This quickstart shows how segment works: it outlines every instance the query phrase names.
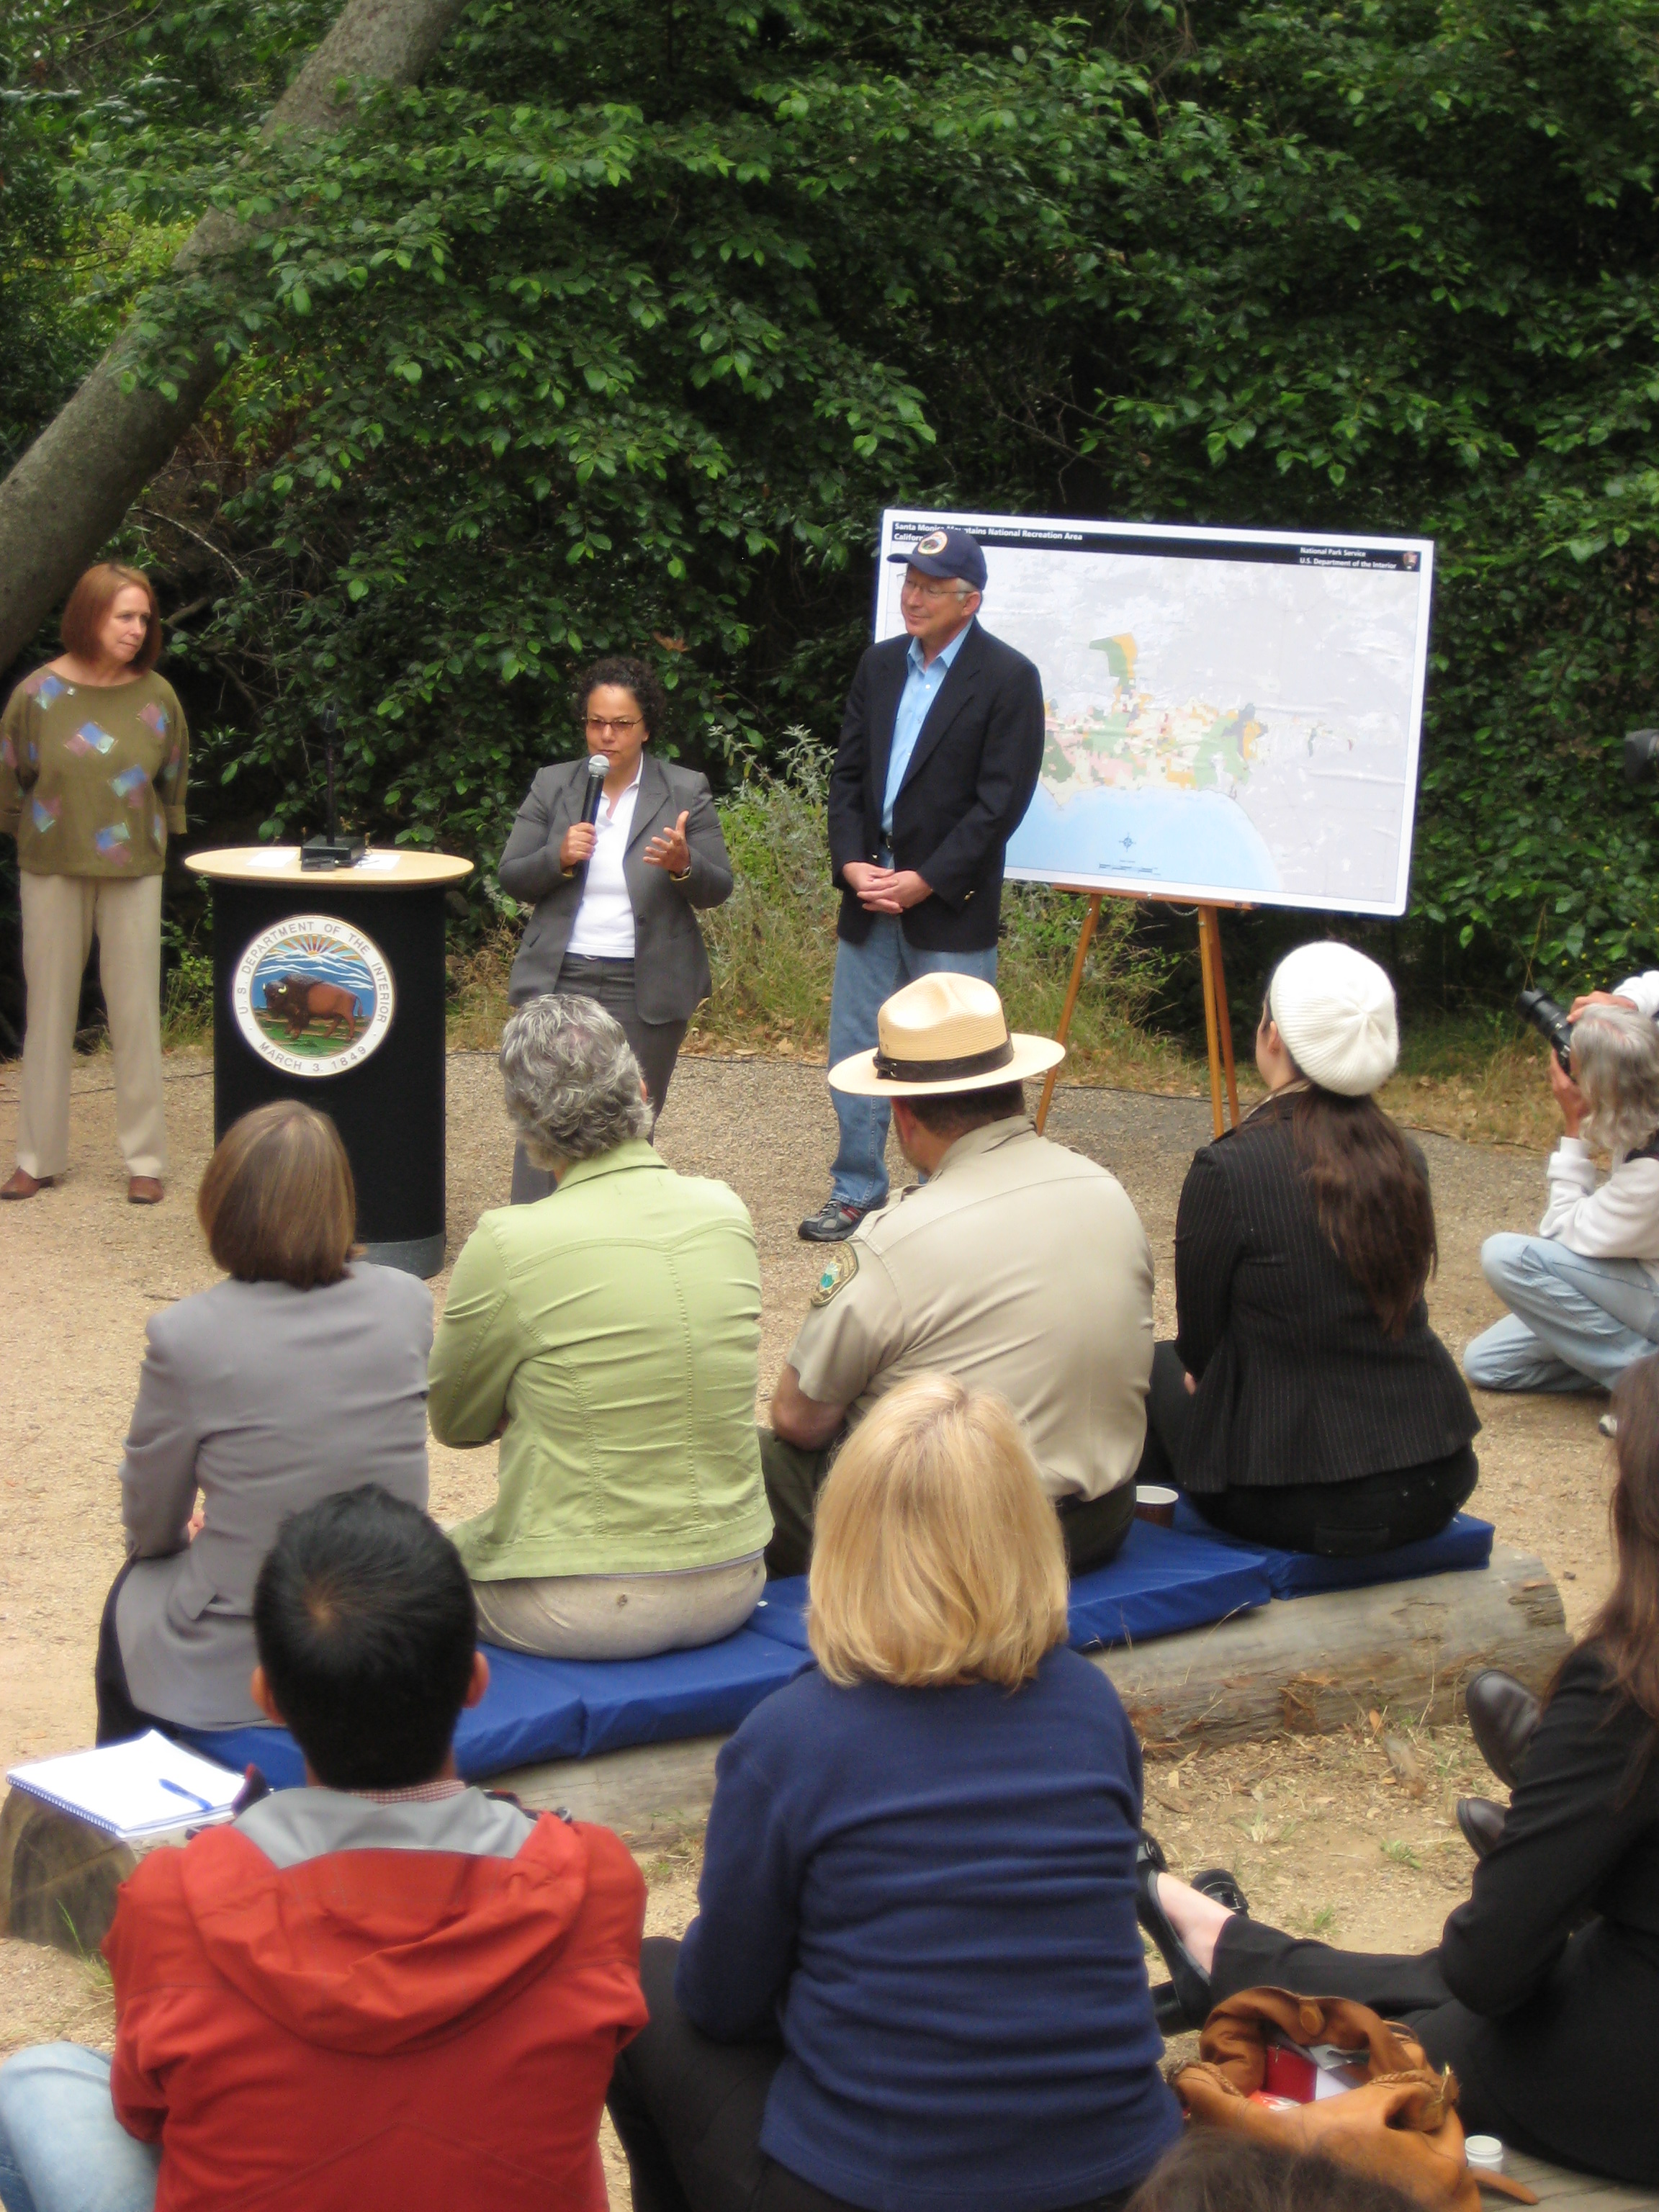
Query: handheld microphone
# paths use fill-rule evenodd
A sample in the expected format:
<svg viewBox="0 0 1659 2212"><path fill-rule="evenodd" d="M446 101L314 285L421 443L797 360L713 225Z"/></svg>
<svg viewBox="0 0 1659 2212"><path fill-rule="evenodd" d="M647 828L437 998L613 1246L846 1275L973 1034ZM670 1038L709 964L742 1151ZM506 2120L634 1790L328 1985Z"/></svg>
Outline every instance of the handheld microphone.
<svg viewBox="0 0 1659 2212"><path fill-rule="evenodd" d="M604 755L595 754L589 757L587 766L588 784L580 819L586 825L592 825L596 821L602 798L604 781L609 770L610 763Z"/></svg>

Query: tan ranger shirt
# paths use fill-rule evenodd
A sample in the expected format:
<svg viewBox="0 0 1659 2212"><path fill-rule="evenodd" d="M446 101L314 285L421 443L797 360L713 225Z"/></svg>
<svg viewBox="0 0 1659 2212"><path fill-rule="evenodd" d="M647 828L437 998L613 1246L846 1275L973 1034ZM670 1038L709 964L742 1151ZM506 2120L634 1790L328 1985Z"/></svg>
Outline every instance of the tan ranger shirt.
<svg viewBox="0 0 1659 2212"><path fill-rule="evenodd" d="M1097 1498L1132 1479L1143 1448L1153 1339L1153 1282L1150 1248L1133 1206L1113 1175L1081 1155L1039 1137L1023 1116L994 1123L957 1139L929 1182L862 1221L850 1239L831 1249L789 1358L807 1397L848 1408L854 1424L887 1391L921 1372L945 1371L968 1386L999 1391L1022 1417L1047 1490L1055 1499Z"/></svg>

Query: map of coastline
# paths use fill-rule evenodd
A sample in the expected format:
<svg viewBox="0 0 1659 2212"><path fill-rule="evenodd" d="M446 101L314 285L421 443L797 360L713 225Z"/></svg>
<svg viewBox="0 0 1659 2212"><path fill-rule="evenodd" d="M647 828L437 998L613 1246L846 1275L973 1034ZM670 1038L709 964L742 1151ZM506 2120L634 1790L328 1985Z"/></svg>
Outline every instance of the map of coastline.
<svg viewBox="0 0 1659 2212"><path fill-rule="evenodd" d="M1037 792L1008 849L1009 873L1052 881L1170 888L1176 896L1273 899L1353 910L1400 911L1414 771L1413 691L1419 649L1419 575L1414 571L1341 569L1188 556L1073 555L989 548L985 623L1036 663L1045 693L1045 748Z"/></svg>

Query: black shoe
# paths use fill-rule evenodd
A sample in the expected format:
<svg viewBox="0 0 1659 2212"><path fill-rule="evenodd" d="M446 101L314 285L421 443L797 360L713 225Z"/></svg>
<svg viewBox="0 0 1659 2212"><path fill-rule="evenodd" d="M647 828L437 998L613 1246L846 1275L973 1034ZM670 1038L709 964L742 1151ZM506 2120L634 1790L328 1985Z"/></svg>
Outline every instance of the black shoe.
<svg viewBox="0 0 1659 2212"><path fill-rule="evenodd" d="M1222 1905L1230 1911L1243 1917L1250 1917L1248 1899L1235 1875L1229 1870L1223 1869L1206 1869L1191 1877L1189 1887Z"/></svg>
<svg viewBox="0 0 1659 2212"><path fill-rule="evenodd" d="M850 1237L871 1208L852 1205L831 1197L817 1213L799 1222L798 1234L804 1242L825 1243L842 1241Z"/></svg>
<svg viewBox="0 0 1659 2212"><path fill-rule="evenodd" d="M1154 1990L1155 2016L1165 2034L1202 2026L1211 2009L1211 1976L1197 1965L1179 1938L1158 1899L1156 1875L1167 1869L1167 1862L1158 1840L1144 1829L1140 1832L1135 1857L1136 1914L1139 1926L1152 1938L1170 1972L1169 1998Z"/></svg>
<svg viewBox="0 0 1659 2212"><path fill-rule="evenodd" d="M1513 1789L1542 1709L1540 1701L1514 1677L1498 1669L1486 1668L1473 1676L1465 1689L1466 1711L1474 1740L1492 1771L1505 1786Z"/></svg>
<svg viewBox="0 0 1659 2212"><path fill-rule="evenodd" d="M1504 1826L1506 1809L1493 1801L1484 1797L1459 1797L1455 1811L1459 1827L1478 1859L1486 1857L1500 1838Z"/></svg>

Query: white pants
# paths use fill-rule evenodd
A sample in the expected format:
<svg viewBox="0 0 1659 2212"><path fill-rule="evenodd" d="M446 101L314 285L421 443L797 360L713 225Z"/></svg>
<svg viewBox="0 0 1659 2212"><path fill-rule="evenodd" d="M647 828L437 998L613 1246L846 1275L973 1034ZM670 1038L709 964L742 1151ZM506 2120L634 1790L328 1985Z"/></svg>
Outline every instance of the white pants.
<svg viewBox="0 0 1659 2212"><path fill-rule="evenodd" d="M761 1596L766 1577L763 1557L759 1553L708 1568L635 1575L545 1577L473 1583L481 1640L514 1650L556 1658L606 1660L641 1657L711 1644L735 1632L750 1617Z"/></svg>
<svg viewBox="0 0 1659 2212"><path fill-rule="evenodd" d="M130 1176L163 1177L166 1169L160 1012L161 878L158 873L125 881L19 872L27 1012L17 1142L17 1164L36 1179L60 1176L67 1168L71 1060L82 982L94 936L112 1050L118 1142Z"/></svg>

